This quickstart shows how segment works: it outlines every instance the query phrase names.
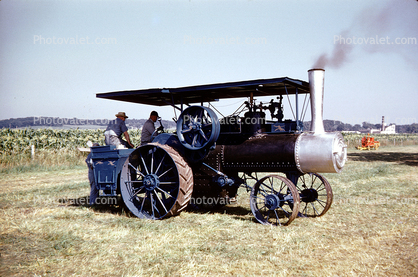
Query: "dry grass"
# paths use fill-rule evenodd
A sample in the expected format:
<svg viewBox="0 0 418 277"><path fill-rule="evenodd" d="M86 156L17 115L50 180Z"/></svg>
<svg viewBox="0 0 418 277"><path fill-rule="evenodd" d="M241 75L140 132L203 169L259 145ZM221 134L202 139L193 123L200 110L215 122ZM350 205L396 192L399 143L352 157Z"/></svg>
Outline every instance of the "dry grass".
<svg viewBox="0 0 418 277"><path fill-rule="evenodd" d="M0 239L1 263L0 276L260 276L418 276L418 189L418 146L382 148L375 152L350 152L349 160L343 174L326 174L334 190L334 202L327 214L320 218L310 219L298 218L287 227L270 227L255 223L248 204L249 196L244 189L240 190L239 205L230 206L212 213L181 212L180 216L161 221L148 221L129 216L123 209L118 206L90 208L82 204L72 204L63 200L75 199L80 203L88 194L87 169L83 168L1 173L0 215Z"/></svg>
<svg viewBox="0 0 418 277"><path fill-rule="evenodd" d="M76 149L69 149L64 148L60 149L43 149L37 150L35 156L31 157L30 151L18 152L17 151L13 154L9 154L5 152L0 152L0 174L5 173L12 173L12 174L25 172L42 171L49 171L52 169L73 169L80 166L85 166L84 161L88 153L79 151Z"/></svg>

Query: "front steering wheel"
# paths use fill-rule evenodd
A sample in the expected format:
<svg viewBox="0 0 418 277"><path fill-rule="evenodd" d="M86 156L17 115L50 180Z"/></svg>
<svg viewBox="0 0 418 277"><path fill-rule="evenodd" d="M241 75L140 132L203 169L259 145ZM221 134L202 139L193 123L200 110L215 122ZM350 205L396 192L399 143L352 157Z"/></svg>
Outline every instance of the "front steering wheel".
<svg viewBox="0 0 418 277"><path fill-rule="evenodd" d="M211 147L218 139L220 132L220 124L216 115L210 108L202 106L190 106L182 112L177 122L177 135L182 145L190 150L198 150Z"/></svg>

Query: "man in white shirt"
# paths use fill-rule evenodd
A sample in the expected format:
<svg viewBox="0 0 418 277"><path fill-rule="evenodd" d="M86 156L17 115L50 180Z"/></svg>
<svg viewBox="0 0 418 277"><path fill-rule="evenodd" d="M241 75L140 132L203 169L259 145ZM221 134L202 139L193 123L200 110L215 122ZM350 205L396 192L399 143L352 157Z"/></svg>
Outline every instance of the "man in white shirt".
<svg viewBox="0 0 418 277"><path fill-rule="evenodd" d="M116 116L116 120L112 121L109 123L105 132L105 144L108 145L114 145L118 147L118 146L122 145L128 148L132 148L134 147L132 143L130 142L130 138L128 133L128 129L126 125L125 126L125 121L128 116L126 116L125 112L119 112L119 113L114 116ZM126 141L122 139L122 134L126 137Z"/></svg>

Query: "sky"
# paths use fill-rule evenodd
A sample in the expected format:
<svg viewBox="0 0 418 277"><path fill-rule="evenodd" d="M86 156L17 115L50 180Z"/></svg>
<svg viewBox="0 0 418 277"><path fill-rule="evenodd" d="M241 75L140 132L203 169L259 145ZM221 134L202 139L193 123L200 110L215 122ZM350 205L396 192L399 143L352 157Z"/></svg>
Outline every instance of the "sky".
<svg viewBox="0 0 418 277"><path fill-rule="evenodd" d="M348 1L317 0L185 1L122 1L74 0L46 1L0 0L0 119L27 117L107 118L112 119L117 112L124 111L131 118L147 118L152 110L157 110L164 119L170 120L174 115L172 107L157 107L96 98L96 93L153 88L170 88L204 84L283 77L288 77L308 81L308 70L314 67L325 68L324 119L339 120L345 123L360 124L365 121L377 125L385 115L386 123L405 124L418 123L418 0L352 0ZM213 104L225 115L231 113L246 99L230 99ZM285 108L285 118L292 118L290 111Z"/></svg>

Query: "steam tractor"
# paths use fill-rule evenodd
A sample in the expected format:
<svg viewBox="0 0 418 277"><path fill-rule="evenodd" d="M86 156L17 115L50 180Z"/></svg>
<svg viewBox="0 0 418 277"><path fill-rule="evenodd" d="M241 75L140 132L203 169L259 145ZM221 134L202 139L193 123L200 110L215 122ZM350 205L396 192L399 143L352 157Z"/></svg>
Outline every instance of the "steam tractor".
<svg viewBox="0 0 418 277"><path fill-rule="evenodd" d="M154 133L152 142L134 149L117 149L113 146L99 146L91 148L96 184L102 196L121 196L126 207L137 217L147 219L161 219L177 215L189 205L196 207L221 205L235 200L239 186L245 186L250 192L250 207L257 221L263 224L288 225L297 217L315 217L324 215L332 204L333 195L330 183L319 173L340 173L344 166L348 150L339 132L325 133L322 119L324 74L324 69L313 69L308 71L309 82L286 77L173 88L161 88L101 93L96 97L157 106L172 105L175 113L176 131L168 134L160 128ZM227 98L244 98L243 104L233 113L224 117L211 103ZM311 109L311 122L310 131L304 131L303 120L309 105ZM285 119L283 108L285 103L295 103L291 108L293 119ZM274 97L268 103L257 103L256 97ZM302 108L299 102L299 98L304 98Z"/></svg>

